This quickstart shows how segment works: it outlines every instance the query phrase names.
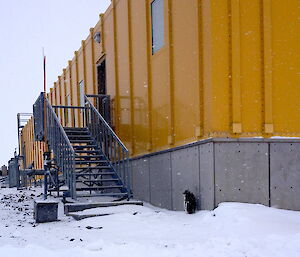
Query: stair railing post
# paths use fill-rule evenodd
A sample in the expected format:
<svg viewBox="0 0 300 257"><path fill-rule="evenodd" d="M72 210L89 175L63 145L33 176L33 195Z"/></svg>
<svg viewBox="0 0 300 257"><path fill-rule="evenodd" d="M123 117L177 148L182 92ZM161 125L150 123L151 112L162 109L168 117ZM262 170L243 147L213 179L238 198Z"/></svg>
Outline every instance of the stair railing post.
<svg viewBox="0 0 300 257"><path fill-rule="evenodd" d="M132 197L131 186L131 173L132 169L129 168L130 164L129 157L129 153L127 150L126 157L126 162L127 172L126 172L128 177L127 188L128 194L128 198L131 198Z"/></svg>

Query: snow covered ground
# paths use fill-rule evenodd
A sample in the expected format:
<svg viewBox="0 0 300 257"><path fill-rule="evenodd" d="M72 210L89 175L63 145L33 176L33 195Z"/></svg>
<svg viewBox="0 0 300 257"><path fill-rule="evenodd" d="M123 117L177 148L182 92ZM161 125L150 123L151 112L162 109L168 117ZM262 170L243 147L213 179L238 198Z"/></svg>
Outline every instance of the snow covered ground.
<svg viewBox="0 0 300 257"><path fill-rule="evenodd" d="M113 207L84 211L84 213L106 212L115 214L108 216L96 217L77 221L70 217L63 216L61 204L60 206L59 221L45 224L34 224L32 209L34 198L40 198L41 189L36 189L21 191L0 188L0 257L30 257L34 256L55 257L103 256L108 257L122 256L127 257L163 257L167 256L178 257L265 257L300 257L300 212L280 210L259 205L235 203L223 203L215 211L202 211L192 215L188 215L182 212L176 212L159 209L149 205L144 206L125 206Z"/></svg>

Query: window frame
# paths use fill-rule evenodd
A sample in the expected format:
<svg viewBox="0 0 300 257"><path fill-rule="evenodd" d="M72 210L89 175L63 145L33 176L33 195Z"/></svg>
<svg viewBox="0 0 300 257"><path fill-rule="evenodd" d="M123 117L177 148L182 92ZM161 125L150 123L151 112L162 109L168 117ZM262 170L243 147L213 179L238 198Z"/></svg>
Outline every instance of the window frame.
<svg viewBox="0 0 300 257"><path fill-rule="evenodd" d="M153 0L151 3L150 9L151 15L151 38L152 42L151 43L152 55L153 55L161 50L165 45L165 1L163 0ZM159 22L155 22L156 15L162 14L161 23L160 25ZM155 5L156 3L158 6L158 8L160 3L163 6L160 6L162 9L154 13ZM158 26L154 27L156 23L157 26L157 24L161 26L161 27ZM158 40L159 45L158 43L154 40ZM156 31L156 28L160 30ZM162 32L162 35L158 34ZM158 45L156 48L154 45Z"/></svg>

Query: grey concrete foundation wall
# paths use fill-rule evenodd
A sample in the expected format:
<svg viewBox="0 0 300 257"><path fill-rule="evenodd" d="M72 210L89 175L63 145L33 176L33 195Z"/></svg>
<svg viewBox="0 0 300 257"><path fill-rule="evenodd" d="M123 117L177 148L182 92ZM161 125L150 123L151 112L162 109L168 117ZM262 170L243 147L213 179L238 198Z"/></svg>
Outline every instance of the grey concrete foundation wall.
<svg viewBox="0 0 300 257"><path fill-rule="evenodd" d="M194 193L197 199L199 209L211 210L220 203L230 201L235 202L258 203L285 209L300 210L300 140L282 140L247 139L243 140L227 139L211 139L180 147L136 158L131 160L133 193L134 198L149 202L156 206L172 210L183 210L183 191L187 189Z"/></svg>
<svg viewBox="0 0 300 257"><path fill-rule="evenodd" d="M261 203L259 204L269 205L269 186L268 143L250 143L246 142L244 143L215 143L215 179L216 205L222 202L232 201L238 202Z"/></svg>
<svg viewBox="0 0 300 257"><path fill-rule="evenodd" d="M295 210L300 210L300 143L270 143L270 168L271 172L270 177L270 184L271 206L277 206L280 208Z"/></svg>

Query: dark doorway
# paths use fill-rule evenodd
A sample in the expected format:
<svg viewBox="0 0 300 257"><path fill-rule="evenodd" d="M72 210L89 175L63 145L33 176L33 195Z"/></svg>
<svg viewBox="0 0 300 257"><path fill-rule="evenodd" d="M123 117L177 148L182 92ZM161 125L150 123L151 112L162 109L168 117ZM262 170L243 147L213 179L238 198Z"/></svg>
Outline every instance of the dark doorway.
<svg viewBox="0 0 300 257"><path fill-rule="evenodd" d="M98 64L97 69L98 88L98 94L101 95L106 95L106 66L105 59L100 63Z"/></svg>
<svg viewBox="0 0 300 257"><path fill-rule="evenodd" d="M111 125L111 120L110 101L110 96L107 95L106 84L106 63L104 58L98 65L97 68L98 89L97 105L96 103L96 105L99 112L107 122Z"/></svg>

